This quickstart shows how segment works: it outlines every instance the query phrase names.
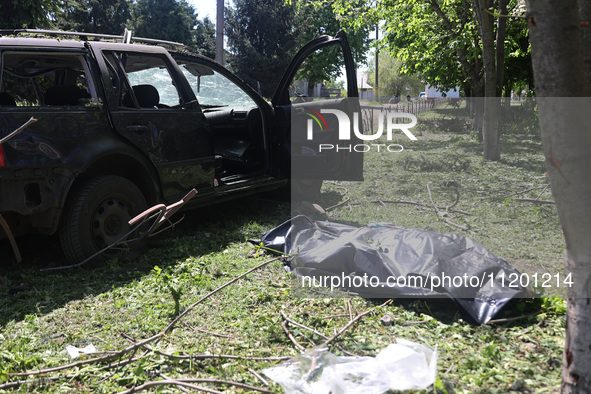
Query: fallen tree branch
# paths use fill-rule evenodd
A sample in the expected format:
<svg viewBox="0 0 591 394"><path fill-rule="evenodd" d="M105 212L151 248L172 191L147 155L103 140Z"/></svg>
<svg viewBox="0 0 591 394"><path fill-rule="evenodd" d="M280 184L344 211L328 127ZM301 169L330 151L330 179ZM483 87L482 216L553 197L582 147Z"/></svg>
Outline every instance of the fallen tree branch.
<svg viewBox="0 0 591 394"><path fill-rule="evenodd" d="M340 336L350 327L357 321L374 310L376 308L371 308L362 313L359 313L355 318L351 320L344 326L334 335L321 344L320 346L323 347L327 346L328 344L332 342ZM391 298L390 300L388 300L384 303L377 307L382 307L392 302Z"/></svg>
<svg viewBox="0 0 591 394"><path fill-rule="evenodd" d="M446 211L449 211L459 203L460 197L460 193L459 189L455 189L456 197L455 201L450 205L446 207L445 208Z"/></svg>
<svg viewBox="0 0 591 394"><path fill-rule="evenodd" d="M546 191L550 184L548 184L543 187L539 186L530 187L523 190L502 195L492 195L493 193L500 192L504 192L509 190L501 190L482 192L484 191L478 191L478 193L487 193L490 195L485 197L480 198L480 200L498 198L507 199L511 197L521 195L537 189L543 189L538 196L537 199Z"/></svg>
<svg viewBox="0 0 591 394"><path fill-rule="evenodd" d="M431 206L434 208L438 215L442 214L441 213L437 206L435 204L433 200L431 192L429 186L428 182L426 185L426 186L428 193L429 198L431 202Z"/></svg>
<svg viewBox="0 0 591 394"><path fill-rule="evenodd" d="M540 199L540 198L545 191L550 187L550 184L547 184L538 195L536 198L536 199Z"/></svg>
<svg viewBox="0 0 591 394"><path fill-rule="evenodd" d="M229 385L253 391L256 391L264 393L272 393L269 390L262 388L238 382L217 379L199 378L180 378L176 379L170 379L148 382L140 386L135 387L120 393L121 394L128 394L143 390L149 387L159 385L181 385L186 387L195 389L196 386L192 387L191 383L209 383ZM196 389L198 390L213 393L221 393L218 391L201 387Z"/></svg>
<svg viewBox="0 0 591 394"><path fill-rule="evenodd" d="M8 373L7 376L29 376L49 373L58 371L83 365L88 364L111 360L120 357L129 352L134 351L147 344L163 337L165 334L162 332L147 339L136 343L113 354L101 357L83 360L69 364L35 371L14 373Z"/></svg>
<svg viewBox="0 0 591 394"><path fill-rule="evenodd" d="M286 322L287 321L283 321L281 324L281 326L284 331L288 337L291 341L296 347L297 348L302 351L305 351L305 347L300 344L291 333L287 327Z"/></svg>
<svg viewBox="0 0 591 394"><path fill-rule="evenodd" d="M0 139L0 144L2 144L6 142L17 135L30 125L38 121L38 119L31 117L30 119L18 128L6 136Z"/></svg>
<svg viewBox="0 0 591 394"><path fill-rule="evenodd" d="M414 201L400 200L376 200L371 203L378 203L383 204L387 203L392 204L400 204L413 205L430 208L434 207L429 203L418 202ZM466 212L462 210L454 209L449 209L449 212L462 214L469 216L473 216L473 214ZM447 207L437 206L438 209L443 210L447 209Z"/></svg>
<svg viewBox="0 0 591 394"><path fill-rule="evenodd" d="M272 393L269 390L255 386L250 385L243 383L232 381L218 379L204 378L180 378L178 379L174 379L180 382L197 383L209 383L229 385L246 389L266 393Z"/></svg>
<svg viewBox="0 0 591 394"><path fill-rule="evenodd" d="M350 315L346 314L336 314L338 315L333 315L322 317L322 319L330 319L342 317L347 317Z"/></svg>
<svg viewBox="0 0 591 394"><path fill-rule="evenodd" d="M216 355L215 354L211 355L204 354L192 355L175 355L155 350L154 349L153 353L160 355L170 358L178 360L193 360L216 359L246 360L255 361L283 361L291 358L288 356L277 356L265 357L247 356L225 355L220 354Z"/></svg>
<svg viewBox="0 0 591 394"><path fill-rule="evenodd" d="M349 298L346 299L347 304L347 308L349 315L349 319L352 320L353 318L352 306Z"/></svg>
<svg viewBox="0 0 591 394"><path fill-rule="evenodd" d="M346 204L350 201L350 198L347 196L344 201L341 202L335 205L329 207L324 210L327 212L328 212L338 208L345 205Z"/></svg>
<svg viewBox="0 0 591 394"><path fill-rule="evenodd" d="M537 199L521 198L516 198L513 200L523 202L529 202L537 204L548 204L555 205L555 203L554 201L542 200Z"/></svg>
<svg viewBox="0 0 591 394"><path fill-rule="evenodd" d="M156 372L158 376L162 377L165 380L175 380L160 372ZM185 388L181 385L177 385L178 389L183 392L188 393L190 393L190 391Z"/></svg>
<svg viewBox="0 0 591 394"><path fill-rule="evenodd" d="M106 246L92 255L80 262L75 264L63 266L44 268L40 269L41 272L61 270L80 267L106 251L115 247L121 244L125 241L128 236L137 231L137 228L133 227L131 230L123 235L113 243ZM153 216L149 218L145 217L141 223L137 226L141 226L145 222L150 219L151 219L157 215L153 215Z"/></svg>
<svg viewBox="0 0 591 394"><path fill-rule="evenodd" d="M11 245L17 263L21 263L22 261L22 256L19 249L11 229L1 214L0 215L0 226L3 230Z"/></svg>
<svg viewBox="0 0 591 394"><path fill-rule="evenodd" d="M374 309L369 309L364 312L357 315L356 317L351 320L344 326L334 335L323 342L320 346L323 347L327 346L327 345L335 340L340 336L350 327L357 321L363 317L364 316L370 313Z"/></svg>
<svg viewBox="0 0 591 394"><path fill-rule="evenodd" d="M288 317L287 316L283 311L279 311L282 316L284 320L293 325L307 330L326 340L328 337L314 329L297 322L294 321Z"/></svg>
<svg viewBox="0 0 591 394"><path fill-rule="evenodd" d="M445 210L447 212L451 212L451 209L457 205L460 199L460 193L458 189L457 188L454 190L456 195L455 201L450 205L441 208L436 205L433 200L430 188L429 189L429 184L426 185L427 189L429 198L431 202L431 205L440 216L441 214L441 209Z"/></svg>
<svg viewBox="0 0 591 394"><path fill-rule="evenodd" d="M530 326L529 328L522 332L517 335L516 338L518 338L527 334L533 330L533 329L541 327L546 321L546 319L544 318L538 322L535 326Z"/></svg>
<svg viewBox="0 0 591 394"><path fill-rule="evenodd" d="M19 380L11 382L7 382L0 385L0 390L8 389L16 387L27 384L46 384L49 382L55 381L61 379L72 379L78 375L68 375L66 376L42 377L40 378L23 380Z"/></svg>
<svg viewBox="0 0 591 394"><path fill-rule="evenodd" d="M169 217L166 217L166 221L168 221L169 225L164 227L163 228L148 235L132 239L127 239L132 233L136 232L138 227L142 225L146 222L154 219L160 216L159 212L149 216L144 216L139 224L134 224L131 230L119 238L118 240L98 251L81 262L72 265L53 267L39 269L41 272L67 269L80 267L106 251L115 248L120 245L135 242L147 237L150 238L159 234L169 229L173 228L184 219L184 216L180 218L176 221L172 222Z"/></svg>
<svg viewBox="0 0 591 394"><path fill-rule="evenodd" d="M282 255L266 261L254 267L242 274L210 292L194 303L192 304L180 314L164 329L163 333L168 333L174 328L175 324L198 305L212 296L223 289L236 282L247 275L275 261L285 258L286 256Z"/></svg>
<svg viewBox="0 0 591 394"><path fill-rule="evenodd" d="M448 219L444 219L444 223L454 226L464 231L468 231L468 228L464 226L458 224Z"/></svg>
<svg viewBox="0 0 591 394"><path fill-rule="evenodd" d="M301 328L309 331L315 334L321 338L325 340L328 340L330 338L325 335L312 328L305 325L297 322L287 317L287 315L282 311L280 311L280 312L282 316L288 323ZM336 347L341 351L346 354L350 356L357 356L357 355L346 350L339 345L337 343Z"/></svg>
<svg viewBox="0 0 591 394"><path fill-rule="evenodd" d="M527 193L528 192L536 189L540 187L530 187L530 188L520 191L512 193L502 196L501 197L505 199L511 197L518 195Z"/></svg>
<svg viewBox="0 0 591 394"><path fill-rule="evenodd" d="M133 218L128 222L131 228L130 231L123 235L114 242L106 246L81 262L76 264L42 269L39 271L49 271L66 269L80 267L104 252L120 245L135 242L155 235L169 228L173 228L178 222L182 221L184 217L176 222L171 222L170 217L174 214L194 196L197 194L196 189L192 189L190 192L177 202L168 206L161 204L156 205L149 208L137 216ZM127 237L138 230L138 228L149 221L153 221L148 231L143 234L138 238L134 239L127 239ZM165 222L171 224L159 231L155 231Z"/></svg>
<svg viewBox="0 0 591 394"><path fill-rule="evenodd" d="M100 368L99 370L107 370L112 368L124 366L139 360L146 356L145 355L144 353L143 355L125 360L124 360L109 364Z"/></svg>
<svg viewBox="0 0 591 394"><path fill-rule="evenodd" d="M516 316L518 317L505 318L490 320L484 323L486 324L492 324L510 322L512 321L524 319L535 316L543 312L541 310L534 313L526 315Z"/></svg>
<svg viewBox="0 0 591 394"><path fill-rule="evenodd" d="M269 386L269 384L262 376L252 369L250 368L246 369L265 385L265 386Z"/></svg>
<svg viewBox="0 0 591 394"><path fill-rule="evenodd" d="M426 186L428 193L429 198L433 207L439 216L443 217L442 213L441 212L435 204L433 200L431 192L429 187L429 183ZM444 218L444 223L454 226L464 231L468 231L468 229L464 226L462 226L448 219ZM454 206L458 203L460 195L459 191L456 188L456 200L453 204L448 207L445 208L446 211L448 211L450 207Z"/></svg>
<svg viewBox="0 0 591 394"><path fill-rule="evenodd" d="M194 327L187 323L184 323L185 326L195 331L196 331L210 335L225 338L235 338L234 336L230 335L222 334L206 330L196 327Z"/></svg>
<svg viewBox="0 0 591 394"><path fill-rule="evenodd" d="M182 386L196 390L209 393L216 394L223 394L223 392L199 386L194 385L187 382L183 382L178 380L161 380L157 381L153 381L147 382L141 385L127 390L120 393L121 394L126 394L135 393L146 389L154 386L165 385L171 385Z"/></svg>

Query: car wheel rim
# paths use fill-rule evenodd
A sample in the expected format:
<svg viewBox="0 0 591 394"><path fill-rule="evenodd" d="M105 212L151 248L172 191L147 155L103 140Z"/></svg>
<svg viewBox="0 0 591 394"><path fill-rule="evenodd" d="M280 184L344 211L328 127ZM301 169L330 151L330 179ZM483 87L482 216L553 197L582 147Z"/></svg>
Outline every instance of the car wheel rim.
<svg viewBox="0 0 591 394"><path fill-rule="evenodd" d="M126 202L116 199L106 199L98 206L93 219L93 236L96 244L100 249L117 242L129 231L128 221L132 218L129 212Z"/></svg>

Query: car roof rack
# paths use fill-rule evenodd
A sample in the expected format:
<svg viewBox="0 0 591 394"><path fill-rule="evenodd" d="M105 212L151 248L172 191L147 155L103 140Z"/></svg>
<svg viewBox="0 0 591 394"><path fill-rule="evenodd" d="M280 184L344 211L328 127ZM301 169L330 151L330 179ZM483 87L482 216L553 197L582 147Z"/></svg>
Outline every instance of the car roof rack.
<svg viewBox="0 0 591 394"><path fill-rule="evenodd" d="M167 45L175 47L180 47L190 49L187 45L177 42L149 38L137 37L132 37L132 30L125 29L123 35L115 35L80 32L74 32L54 30L32 29L0 29L0 35L18 35L24 33L36 34L54 36L71 36L78 37L82 40L89 41L89 38L112 40L119 40L123 43L142 42L152 44L156 44Z"/></svg>

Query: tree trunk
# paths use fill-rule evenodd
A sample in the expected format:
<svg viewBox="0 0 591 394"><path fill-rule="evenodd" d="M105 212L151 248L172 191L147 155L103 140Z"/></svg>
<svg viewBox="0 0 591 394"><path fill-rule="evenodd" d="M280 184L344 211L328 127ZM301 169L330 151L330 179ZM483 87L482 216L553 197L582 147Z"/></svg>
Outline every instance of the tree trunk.
<svg viewBox="0 0 591 394"><path fill-rule="evenodd" d="M585 25L591 22L591 2L587 1L579 1L579 20L582 31L582 48L584 67L586 86L586 96L589 97L591 90L591 47L588 46L591 42L591 26Z"/></svg>
<svg viewBox="0 0 591 394"><path fill-rule="evenodd" d="M498 18L497 24L496 45L496 71L497 97L502 97L502 94L504 82L504 75L505 45L504 45L506 34L507 18L502 16ZM507 4L508 0L499 0L499 15L507 15Z"/></svg>
<svg viewBox="0 0 591 394"><path fill-rule="evenodd" d="M547 168L566 244L565 276L570 274L574 286L567 288L568 303L566 323L565 350L563 354L562 393L591 393L591 244L590 240L591 228L591 175L589 170L591 166L591 134L588 129L591 122L591 112L589 60L589 21L586 1L580 1L580 10L576 0L528 0L527 4L533 67L540 123Z"/></svg>
<svg viewBox="0 0 591 394"><path fill-rule="evenodd" d="M472 92L471 103L471 108L473 113L474 123L474 127L478 132L478 136L479 142L483 142L483 123L484 121L483 117L484 113L484 87L483 85L484 81L473 86Z"/></svg>
<svg viewBox="0 0 591 394"><path fill-rule="evenodd" d="M512 90L512 84L510 80L506 80L504 83L504 105L508 108L509 108L511 104Z"/></svg>
<svg viewBox="0 0 591 394"><path fill-rule="evenodd" d="M479 26L482 43L484 71L484 108L482 128L483 144L483 155L484 159L495 161L500 160L499 132L499 112L500 97L497 96L497 78L494 24L494 17L487 12L492 4L491 0L474 0L474 5L479 22Z"/></svg>

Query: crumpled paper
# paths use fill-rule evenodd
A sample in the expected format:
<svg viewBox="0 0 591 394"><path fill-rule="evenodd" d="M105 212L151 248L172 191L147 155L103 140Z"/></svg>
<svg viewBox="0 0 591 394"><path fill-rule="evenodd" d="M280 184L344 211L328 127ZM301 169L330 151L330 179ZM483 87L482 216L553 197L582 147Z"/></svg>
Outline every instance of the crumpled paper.
<svg viewBox="0 0 591 394"><path fill-rule="evenodd" d="M72 359L78 358L80 355L80 353L89 353L96 352L97 350L94 346L93 344L90 344L83 348L79 348L72 345L68 345L66 346L66 350Z"/></svg>

